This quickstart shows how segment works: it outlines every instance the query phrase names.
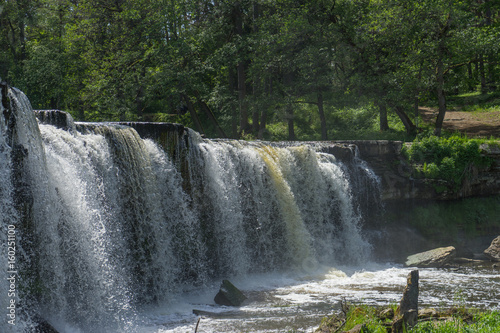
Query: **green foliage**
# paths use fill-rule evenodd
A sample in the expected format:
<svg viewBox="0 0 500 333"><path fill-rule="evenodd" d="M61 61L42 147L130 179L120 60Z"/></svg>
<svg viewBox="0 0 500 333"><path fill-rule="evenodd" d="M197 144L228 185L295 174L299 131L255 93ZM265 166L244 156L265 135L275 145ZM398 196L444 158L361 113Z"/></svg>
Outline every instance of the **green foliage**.
<svg viewBox="0 0 500 333"><path fill-rule="evenodd" d="M472 322L467 321L459 316L455 316L452 321L438 322L428 322L420 323L407 333L496 333L500 332L500 313L497 311L491 311L478 314L474 317Z"/></svg>
<svg viewBox="0 0 500 333"><path fill-rule="evenodd" d="M328 129L328 137L337 140L391 140L404 141L413 140L413 137L407 135L405 130L396 115L392 114L388 116L389 125L390 129L386 131L380 131L377 116L377 111L373 104L356 107L348 107L332 110L327 119Z"/></svg>
<svg viewBox="0 0 500 333"><path fill-rule="evenodd" d="M452 107L461 107L462 110L468 111L470 107L477 109L487 110L488 109L494 109L498 110L500 107L500 92L493 92L482 94L478 91L475 91L470 93L466 93L454 96L450 96L448 99L448 104Z"/></svg>
<svg viewBox="0 0 500 333"><path fill-rule="evenodd" d="M486 140L472 139L462 136L454 135L447 138L442 137L430 136L415 140L407 152L410 162L417 165L416 177L447 180L456 185L460 185L465 177L469 176L473 167L482 167L491 165L491 160L482 155L479 148L481 143Z"/></svg>
<svg viewBox="0 0 500 333"><path fill-rule="evenodd" d="M383 321L377 317L378 309L371 306L362 305L358 306L351 306L347 314L346 318L346 322L343 329L347 331L351 329L355 326L361 324L365 324L363 332L370 333L386 333L386 328L382 325Z"/></svg>
<svg viewBox="0 0 500 333"><path fill-rule="evenodd" d="M483 311L464 309L458 309L454 308L440 313L441 316L447 318L447 320L427 321L419 321L417 325L405 332L411 333L500 333L500 312L496 311ZM370 306L361 305L350 307L346 315L345 322L343 326L338 316L334 316L327 318L323 318L320 328L323 331L337 332L338 331L347 331L359 324L363 325L362 333L385 333L387 330L382 319L378 317L378 308ZM386 323L390 325L391 321L389 318Z"/></svg>
<svg viewBox="0 0 500 333"><path fill-rule="evenodd" d="M221 127L229 136L246 138L319 140L332 139L375 139L410 140L416 129L412 116L415 103L437 103L436 88L463 96L450 99L450 105L482 103L481 110L497 110L500 69L498 65L500 5L491 2L435 1L379 1L350 0L278 1L126 0L122 1L104 0L18 0L0 4L0 76L27 93L36 108L57 108L70 111L77 120L148 120L146 114L157 114L159 120L189 106L191 112L176 119L204 133L209 137L222 135ZM382 110L387 110L390 130L380 131ZM446 161L443 168L453 169L453 163ZM483 94L470 96L479 86Z"/></svg>

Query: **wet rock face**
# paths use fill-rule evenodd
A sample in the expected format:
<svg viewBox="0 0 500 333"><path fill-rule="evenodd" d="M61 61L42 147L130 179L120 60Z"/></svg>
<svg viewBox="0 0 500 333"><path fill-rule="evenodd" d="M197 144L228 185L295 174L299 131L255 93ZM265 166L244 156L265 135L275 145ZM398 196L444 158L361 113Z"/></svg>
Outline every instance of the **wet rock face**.
<svg viewBox="0 0 500 333"><path fill-rule="evenodd" d="M398 309L398 314L402 314L411 310L415 310L418 314L418 307L419 285L419 270L412 270L409 274L407 278L407 284L404 291L403 296L400 302Z"/></svg>
<svg viewBox="0 0 500 333"><path fill-rule="evenodd" d="M499 236L494 239L489 247L484 252L485 255L491 260L496 261L500 261L500 236Z"/></svg>
<svg viewBox="0 0 500 333"><path fill-rule="evenodd" d="M357 146L360 155L381 179L382 187L382 200L387 201L396 201L408 199L429 200L451 200L475 196L494 195L500 193L500 150L496 145L481 144L480 149L482 155L489 158L493 161L491 167L474 168L471 177L466 179L458 191L446 181L441 179L415 179L411 177L411 168L406 159L401 153L404 142L380 140L352 140L350 141L335 141L335 143L347 143Z"/></svg>
<svg viewBox="0 0 500 333"><path fill-rule="evenodd" d="M405 266L410 267L436 267L434 268L442 267L449 262L455 257L456 249L452 246L447 247L443 247L420 253L412 255L407 257L407 261L405 262Z"/></svg>
<svg viewBox="0 0 500 333"><path fill-rule="evenodd" d="M215 303L220 305L233 306L240 306L243 302L243 301L247 299L245 295L238 289L228 280L223 280L220 289L218 293L214 299Z"/></svg>
<svg viewBox="0 0 500 333"><path fill-rule="evenodd" d="M57 110L35 110L35 114L37 118L41 123L46 124L52 125L58 128L68 131L73 131L75 127L73 119L69 113L63 111Z"/></svg>

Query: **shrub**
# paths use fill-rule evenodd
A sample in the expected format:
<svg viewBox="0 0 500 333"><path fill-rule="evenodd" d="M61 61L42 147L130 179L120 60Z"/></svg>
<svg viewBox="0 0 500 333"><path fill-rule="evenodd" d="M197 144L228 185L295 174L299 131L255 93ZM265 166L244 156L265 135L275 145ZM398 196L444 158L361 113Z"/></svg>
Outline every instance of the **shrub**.
<svg viewBox="0 0 500 333"><path fill-rule="evenodd" d="M405 154L416 167L416 171L415 176L419 177L448 180L456 185L461 184L465 176L469 175L473 167L489 166L492 160L483 156L480 151L480 144L485 140L473 139L469 139L462 136L455 135L448 138L439 138L435 136L431 136L422 138L417 138Z"/></svg>

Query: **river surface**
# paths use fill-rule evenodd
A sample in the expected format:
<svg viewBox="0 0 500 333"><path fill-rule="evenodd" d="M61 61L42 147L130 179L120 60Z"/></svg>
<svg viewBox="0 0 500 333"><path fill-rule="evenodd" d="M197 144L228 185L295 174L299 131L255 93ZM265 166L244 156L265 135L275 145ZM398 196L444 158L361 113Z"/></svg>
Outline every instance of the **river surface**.
<svg viewBox="0 0 500 333"><path fill-rule="evenodd" d="M194 332L198 323L198 332L312 332L319 326L322 317L339 311L341 301L381 306L397 304L401 298L407 276L412 269L390 264L374 264L364 269L321 267L314 274L306 275L293 274L283 275L256 275L232 280L249 298L241 308L219 306L214 303L213 298L218 290L218 283L201 290L194 290L180 295L169 304L151 309L143 309L140 332ZM420 290L419 301L420 307L474 307L484 309L499 309L500 270L489 263L476 266L466 266L444 269L420 269ZM209 312L212 314L197 316L192 313L193 309Z"/></svg>

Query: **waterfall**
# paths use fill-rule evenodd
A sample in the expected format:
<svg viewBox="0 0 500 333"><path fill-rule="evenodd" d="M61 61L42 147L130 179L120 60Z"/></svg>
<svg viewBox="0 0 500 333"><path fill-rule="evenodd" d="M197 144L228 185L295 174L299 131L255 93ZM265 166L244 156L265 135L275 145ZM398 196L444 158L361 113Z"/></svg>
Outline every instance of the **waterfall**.
<svg viewBox="0 0 500 333"><path fill-rule="evenodd" d="M12 162L10 157L12 152L11 143L7 134L8 130L6 123L6 111L0 102L0 240L1 248L0 267L2 267L0 274L0 306L3 311L9 309L0 322L0 326L7 328L6 332L14 332L15 326L9 325L7 321L18 320L14 309L12 315L9 308L13 301L15 309L19 303L19 296L15 289L10 287L10 279L13 274L15 279L19 277L14 273L9 272L18 270L16 256L10 256L15 251L19 251L16 240L16 234L19 221L16 212L14 202L14 194L15 190L12 181ZM7 270L9 263L13 266ZM16 279L12 285L15 287Z"/></svg>
<svg viewBox="0 0 500 333"><path fill-rule="evenodd" d="M173 154L151 140L141 138L132 127L115 124L99 124L71 123L66 129L37 123L28 100L20 91L12 89L9 95L16 123L8 128L1 109L0 166L1 241L5 245L9 226L14 225L19 237L17 258L24 263L18 267L22 294L16 300L26 314L23 319L27 326L33 313L43 317L60 330L80 332L134 332L138 306L169 301L184 289L199 288L215 279L243 276L254 273L291 272L306 274L323 265L355 265L368 261L371 245L364 239L362 230L364 198L359 197L362 186L373 193L377 182L370 170L357 159L344 163L312 144L278 144L224 140L218 141L203 139L193 131L186 129L184 151ZM0 292L5 295L9 285L2 282ZM0 263L5 267L7 258L4 249ZM2 308L8 306L2 296Z"/></svg>

